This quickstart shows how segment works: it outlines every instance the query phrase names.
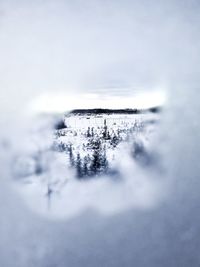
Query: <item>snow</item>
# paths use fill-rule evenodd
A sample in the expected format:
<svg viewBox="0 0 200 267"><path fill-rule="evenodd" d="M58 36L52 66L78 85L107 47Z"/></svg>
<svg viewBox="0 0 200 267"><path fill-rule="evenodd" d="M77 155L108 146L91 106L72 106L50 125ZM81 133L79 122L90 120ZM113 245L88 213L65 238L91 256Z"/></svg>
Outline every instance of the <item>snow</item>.
<svg viewBox="0 0 200 267"><path fill-rule="evenodd" d="M68 214L61 218L57 208L57 213L52 216L51 211L49 216L43 213L47 206L47 201L41 202L41 193L46 194L38 184L20 185L17 181L17 187L24 191L24 197L16 192L16 183L8 179L10 176L8 163L11 159L11 149L2 157L1 164L2 177L0 190L1 224L0 230L1 238L1 266L37 266L41 267L52 266L118 266L171 266L191 266L195 267L199 265L199 246L198 235L200 230L198 213L199 205L199 133L196 121L199 109L198 100L199 92L195 90L193 92L185 91L184 99L181 91L176 91L176 96L182 99L182 104L177 108L177 102L172 100L169 105L162 114L160 125L154 140L150 141L151 145L158 154L165 171L158 169L158 165L154 165L150 168L141 168L129 158L127 153L122 153L119 161L121 172L125 180L114 182L112 180L100 179L83 182L74 181L64 188L68 191L68 201L58 195L53 196L58 199L55 205L62 207L63 214L68 209ZM193 109L184 109L188 98L192 99ZM65 205L61 206L61 201L66 201ZM38 201L32 204L32 200ZM14 259L9 255L15 255ZM35 208L37 204L37 213Z"/></svg>
<svg viewBox="0 0 200 267"><path fill-rule="evenodd" d="M158 114L148 113L137 115L93 115L89 116L81 115L66 115L65 120L66 128L59 130L54 130L52 124L54 120L45 117L39 118L35 120L34 124L30 123L29 138L30 147L27 139L26 152L20 150L15 152L14 164L12 168L16 189L22 196L27 204L33 210L38 213L51 218L70 218L91 207L109 215L131 207L142 207L147 208L157 204L157 200L160 196L161 184L157 181L150 181L144 177L140 169L146 167L142 164L149 164L147 153L151 153L151 142L155 137L160 117ZM95 152L98 161L96 166L92 167L95 161ZM126 193L126 198L121 194L123 186ZM137 177L133 178L131 173L137 173ZM34 143L33 149L31 149L33 141ZM116 137L117 143L113 142ZM138 152L134 149L140 148ZM41 124L44 119L44 126ZM123 161L121 157L123 154Z"/></svg>
<svg viewBox="0 0 200 267"><path fill-rule="evenodd" d="M101 266L110 267L200 267L200 219L199 215L200 199L200 141L199 113L200 85L199 73L200 65L200 44L199 40L200 12L200 5L198 0L180 1L176 0L162 1L27 1L1 0L0 5L0 23L1 27L0 48L0 109L0 174L0 267L97 267ZM52 120L44 116L40 119L30 117L31 102L37 115L41 111L56 111L83 106L96 101L84 102L80 95L93 93L100 98L101 105L105 94L111 101L113 96L122 97L137 96L143 89L148 92L147 103L154 102L150 89L155 87L166 90L168 98L158 124L149 126L146 132L138 134L130 152L129 142L121 142L117 149L113 168L118 168L121 179L114 179L108 175L82 181L77 179L73 170L64 164L67 155L57 151L48 151L55 139ZM19 159L21 163L31 167L23 178L20 165L16 172L14 166ZM36 166L28 161L33 155L42 156L42 166ZM135 150L140 151L137 157L131 156ZM69 94L76 97L70 102ZM52 182L56 191L52 195ZM46 170L42 174L41 167ZM67 172L69 177L63 176ZM60 179L60 183L54 183Z"/></svg>

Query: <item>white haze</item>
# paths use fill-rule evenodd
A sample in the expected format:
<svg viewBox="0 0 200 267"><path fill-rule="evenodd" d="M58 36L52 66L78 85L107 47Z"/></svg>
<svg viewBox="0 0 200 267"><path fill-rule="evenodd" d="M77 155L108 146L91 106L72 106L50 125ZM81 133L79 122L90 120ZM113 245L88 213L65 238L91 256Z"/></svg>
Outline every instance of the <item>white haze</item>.
<svg viewBox="0 0 200 267"><path fill-rule="evenodd" d="M199 248L200 221L199 216L200 195L199 162L200 151L199 140L200 85L199 80L200 45L199 32L199 1L65 1L2 1L0 5L0 47L1 129L2 133L1 144L0 223L0 266L17 266L60 267L97 266L122 267L120 266L154 267L167 266L196 267L200 265ZM87 202L75 216L59 220L53 220L40 216L29 208L21 197L14 189L9 164L13 155L13 147L9 145L13 139L15 149L26 149L25 136L32 121L24 122L22 116L26 115L27 105L42 94L79 92L118 95L138 94L139 88L155 88L166 88L169 97L163 113L158 138L154 141L153 146L163 165L164 172L160 172L155 164L150 173L147 169L132 171L133 183L139 176L147 187L157 189L151 191L154 200L150 206L134 205L121 206L121 197L128 197L124 184L116 190L114 185L110 184L102 187L95 186L103 196L108 196L107 189L112 188L109 198L114 200L115 211L110 213L108 204L102 202L96 206ZM73 193L73 202L80 201L78 194ZM101 210L108 205L107 214ZM131 88L122 92L122 88Z"/></svg>
<svg viewBox="0 0 200 267"><path fill-rule="evenodd" d="M17 112L39 95L53 93L91 92L103 94L135 94L142 89L167 88L173 80L184 83L189 79L195 84L197 77L199 61L199 42L198 38L199 30L198 1L162 1L158 2L139 1L113 1L109 2L103 1L88 1L83 4L81 1L35 1L31 3L27 1L2 0L0 6L0 56L1 60L0 67L1 108L8 113Z"/></svg>

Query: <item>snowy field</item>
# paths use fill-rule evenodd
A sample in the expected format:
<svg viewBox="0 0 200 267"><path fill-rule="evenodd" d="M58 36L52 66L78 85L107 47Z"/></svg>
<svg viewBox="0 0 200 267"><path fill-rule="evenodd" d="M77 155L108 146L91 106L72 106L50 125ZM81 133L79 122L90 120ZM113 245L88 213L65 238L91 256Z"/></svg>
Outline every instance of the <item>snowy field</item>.
<svg viewBox="0 0 200 267"><path fill-rule="evenodd" d="M25 198L28 203L35 211L51 217L66 217L76 214L86 202L90 205L94 204L92 199L98 191L101 196L102 185L109 183L118 183L122 180L126 181L126 173L128 174L130 168L150 168L156 157L152 153L152 149L153 141L156 137L159 124L160 114L148 113L147 114L127 115L99 115L83 116L71 115L64 118L65 127L58 130L53 128L54 122L53 118L42 117L31 126L29 139L26 144L25 151L16 153L13 159L14 164L12 170L16 188ZM148 204L140 200L142 196L138 195L133 199L128 197L126 201L137 202L132 205L151 205L154 200L150 200ZM71 206L69 202L72 193L77 191L82 199ZM147 188L145 183L141 188L141 194L152 194L156 189L151 187ZM111 202L111 206L106 205L103 209L113 211L117 208ZM83 193L91 187L91 192L89 197ZM47 120L51 125L50 130L47 126ZM101 197L99 197L97 202L101 201ZM78 184L84 181L85 184ZM133 187L133 191L137 188ZM121 157L123 154L123 161Z"/></svg>

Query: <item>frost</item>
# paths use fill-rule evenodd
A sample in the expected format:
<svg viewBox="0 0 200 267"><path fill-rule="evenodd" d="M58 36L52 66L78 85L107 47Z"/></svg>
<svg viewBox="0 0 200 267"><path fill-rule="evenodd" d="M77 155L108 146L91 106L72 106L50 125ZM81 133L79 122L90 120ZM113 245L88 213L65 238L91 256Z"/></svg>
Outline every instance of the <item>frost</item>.
<svg viewBox="0 0 200 267"><path fill-rule="evenodd" d="M81 266L136 267L200 267L199 247L200 222L199 218L200 194L200 163L199 91L200 47L199 43L200 7L198 0L140 1L62 1L47 1L1 0L0 5L0 143L0 267L77 267ZM159 119L159 123L152 123L126 140L126 134L120 137L125 141L115 142L113 147L107 139L99 150L106 144L108 166L102 169L97 165L98 175L91 175L86 179L78 179L76 170L82 171L85 155L82 146L77 146L80 140L85 142L87 138L79 139L79 129L76 137L68 135L55 138L55 131L62 133L63 123L63 114L37 117L33 118L31 112L63 111L75 108L88 108L88 102L94 108L128 108L135 108L135 104L144 105L156 105L162 98L162 94L153 94L154 90L160 92L164 90L168 98ZM70 154L74 156L74 167L69 164ZM73 140L74 144L73 151L67 146ZM92 153L88 153L92 163L93 158ZM87 135L93 135L91 128Z"/></svg>

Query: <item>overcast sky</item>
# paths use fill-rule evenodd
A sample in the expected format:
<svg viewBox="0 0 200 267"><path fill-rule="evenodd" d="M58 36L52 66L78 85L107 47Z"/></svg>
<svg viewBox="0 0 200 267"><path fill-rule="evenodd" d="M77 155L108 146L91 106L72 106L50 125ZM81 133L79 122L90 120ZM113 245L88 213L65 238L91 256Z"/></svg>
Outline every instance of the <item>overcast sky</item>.
<svg viewBox="0 0 200 267"><path fill-rule="evenodd" d="M199 1L190 0L186 1L138 1L98 0L83 1L79 0L67 1L44 1L1 0L0 5L0 76L1 108L12 111L17 110L33 99L41 94L55 93L59 92L68 94L76 91L86 92L105 93L111 95L120 95L137 94L140 90L172 86L177 81L183 83L190 81L198 83L199 64L200 60L199 51L200 5Z"/></svg>

